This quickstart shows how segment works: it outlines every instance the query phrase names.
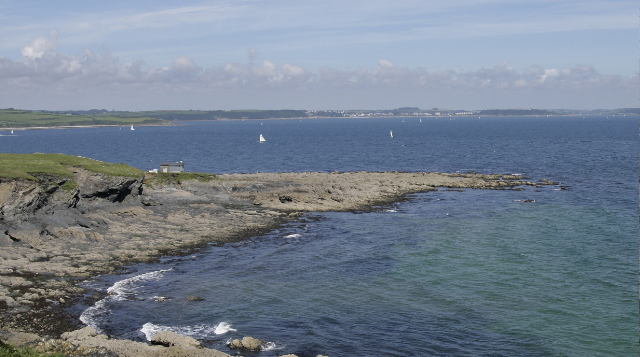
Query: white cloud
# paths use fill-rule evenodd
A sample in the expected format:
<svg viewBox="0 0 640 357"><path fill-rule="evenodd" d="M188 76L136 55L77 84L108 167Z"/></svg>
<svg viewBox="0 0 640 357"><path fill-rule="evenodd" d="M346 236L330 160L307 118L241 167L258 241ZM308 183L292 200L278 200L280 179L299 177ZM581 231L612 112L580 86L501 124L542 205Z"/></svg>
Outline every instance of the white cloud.
<svg viewBox="0 0 640 357"><path fill-rule="evenodd" d="M560 72L556 69L546 69L542 75L540 75L541 80L543 81L548 77L553 77L558 76Z"/></svg>
<svg viewBox="0 0 640 357"><path fill-rule="evenodd" d="M262 66L258 67L253 67L254 69L254 73L261 77L271 77L275 76L278 70L278 67L276 63L266 60L264 60Z"/></svg>
<svg viewBox="0 0 640 357"><path fill-rule="evenodd" d="M307 70L304 68L300 66L287 63L282 66L282 72L286 75L290 77L298 77L303 76L307 74Z"/></svg>
<svg viewBox="0 0 640 357"><path fill-rule="evenodd" d="M378 62L378 67L381 68L393 68L394 66L394 64L389 61L384 59L380 59Z"/></svg>
<svg viewBox="0 0 640 357"><path fill-rule="evenodd" d="M53 50L58 47L58 33L56 30L52 30L49 38L41 36L36 39L31 45L23 47L21 52L23 56L31 58L38 58L42 57L45 52Z"/></svg>
<svg viewBox="0 0 640 357"><path fill-rule="evenodd" d="M193 60L186 56L181 55L174 59L172 67L174 71L181 73L191 73L198 72L202 70Z"/></svg>
<svg viewBox="0 0 640 357"><path fill-rule="evenodd" d="M279 64L265 59L259 64L230 62L222 66L202 68L191 58L183 55L176 57L169 66L146 67L143 60L122 62L107 51L97 54L87 49L76 55L56 52L57 40L55 31L50 38L38 38L32 45L25 47L24 57L19 61L0 57L0 107L20 107L38 109L82 108L87 103L95 103L91 107L106 107L111 100L125 103L127 110L166 108L167 103L178 109L200 103L202 108L232 109L234 105L241 107L290 108L325 109L398 107L409 101L439 101L425 106L444 107L447 102L458 108L509 107L569 107L576 108L633 106L637 100L638 85L637 76L602 75L591 66L581 65L564 68L544 68L535 64L522 71L516 71L505 61L491 68L462 71L450 69L433 71L417 68L398 67L388 60L380 59L373 68L362 67L349 71L324 67L315 72L294 63ZM228 99L223 103L210 102L212 97ZM56 100L46 101L54 95Z"/></svg>

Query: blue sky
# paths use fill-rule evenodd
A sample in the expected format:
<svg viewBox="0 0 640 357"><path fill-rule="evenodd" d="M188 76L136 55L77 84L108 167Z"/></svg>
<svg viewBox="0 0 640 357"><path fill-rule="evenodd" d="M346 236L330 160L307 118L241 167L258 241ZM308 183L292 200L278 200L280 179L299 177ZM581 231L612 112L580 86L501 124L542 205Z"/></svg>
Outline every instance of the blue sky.
<svg viewBox="0 0 640 357"><path fill-rule="evenodd" d="M383 1L376 0L168 1L0 1L0 106L30 109L77 109L104 108L120 110L170 109L230 109L253 108L276 109L378 109L408 106L471 109L528 107L589 109L638 106L639 88L638 3L630 1L513 0Z"/></svg>

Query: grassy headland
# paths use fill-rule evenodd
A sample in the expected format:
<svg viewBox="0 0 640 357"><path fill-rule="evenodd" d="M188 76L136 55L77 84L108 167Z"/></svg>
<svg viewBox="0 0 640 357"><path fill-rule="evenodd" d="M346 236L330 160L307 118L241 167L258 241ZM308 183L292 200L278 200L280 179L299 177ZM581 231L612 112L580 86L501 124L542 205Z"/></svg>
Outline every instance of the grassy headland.
<svg viewBox="0 0 640 357"><path fill-rule="evenodd" d="M32 174L36 173L51 174L63 177L72 177L73 173L70 167L83 167L87 170L114 176L139 177L145 173L141 170L131 167L125 164L113 164L81 157L59 154L43 154L39 153L29 154L14 154L2 153L0 156L0 177L15 178L21 178L38 181Z"/></svg>
<svg viewBox="0 0 640 357"><path fill-rule="evenodd" d="M45 127L76 126L107 125L138 125L169 124L164 120L147 116L133 115L124 117L112 115L86 115L45 112L22 110L4 109L0 111L0 128L22 128Z"/></svg>

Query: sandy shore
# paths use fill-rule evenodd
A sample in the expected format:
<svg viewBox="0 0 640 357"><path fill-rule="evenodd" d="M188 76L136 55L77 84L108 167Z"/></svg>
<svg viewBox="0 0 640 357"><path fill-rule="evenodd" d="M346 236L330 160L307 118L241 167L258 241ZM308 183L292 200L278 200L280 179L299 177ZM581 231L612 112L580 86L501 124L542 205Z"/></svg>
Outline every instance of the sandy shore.
<svg viewBox="0 0 640 357"><path fill-rule="evenodd" d="M0 182L0 201L3 213L0 236L0 324L2 328L54 337L82 327L76 316L65 315L63 308L84 299L85 291L76 285L78 281L100 274L115 273L125 264L153 261L163 255L187 254L204 247L211 242L231 242L264 233L307 212L372 210L379 206L403 199L408 194L444 189L520 189L524 186L552 184L548 181L528 182L517 176L499 175L384 172L309 173L268 173L221 175L208 182L191 181L151 185L138 180L115 180L80 170L75 174L80 186L75 192L49 191L30 182L9 180ZM93 300L102 298L94 293Z"/></svg>

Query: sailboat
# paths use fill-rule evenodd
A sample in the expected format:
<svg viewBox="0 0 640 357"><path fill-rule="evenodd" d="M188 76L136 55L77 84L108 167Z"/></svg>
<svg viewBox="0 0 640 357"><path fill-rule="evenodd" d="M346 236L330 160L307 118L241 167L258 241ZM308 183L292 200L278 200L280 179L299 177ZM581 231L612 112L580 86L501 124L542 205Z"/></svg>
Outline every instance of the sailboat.
<svg viewBox="0 0 640 357"><path fill-rule="evenodd" d="M266 142L266 141L263 136L264 135L260 134L259 141L261 143Z"/></svg>
<svg viewBox="0 0 640 357"><path fill-rule="evenodd" d="M133 124L131 126L131 130L135 130Z"/></svg>
<svg viewBox="0 0 640 357"><path fill-rule="evenodd" d="M390 129L390 137L393 138L393 133Z"/></svg>
<svg viewBox="0 0 640 357"><path fill-rule="evenodd" d="M11 130L11 134L14 134L14 132L15 131Z"/></svg>
<svg viewBox="0 0 640 357"><path fill-rule="evenodd" d="M422 123L421 117L419 120L420 123Z"/></svg>

